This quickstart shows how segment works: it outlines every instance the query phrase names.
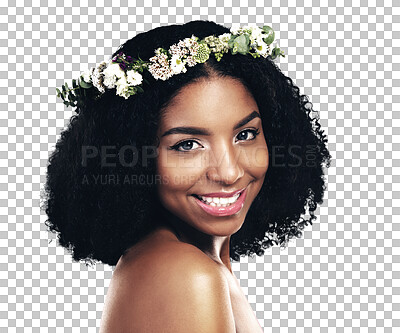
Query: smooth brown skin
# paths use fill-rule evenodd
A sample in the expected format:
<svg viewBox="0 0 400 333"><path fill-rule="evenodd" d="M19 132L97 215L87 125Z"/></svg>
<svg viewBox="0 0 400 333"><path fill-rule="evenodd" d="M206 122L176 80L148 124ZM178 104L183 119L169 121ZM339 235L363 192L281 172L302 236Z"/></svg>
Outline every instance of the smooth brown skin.
<svg viewBox="0 0 400 333"><path fill-rule="evenodd" d="M189 84L183 88L163 112L158 133L160 140L157 164L157 172L165 182L158 186L159 199L173 217L167 219L174 228L160 227L130 249L118 262L110 284L104 309L100 333L119 332L210 333L263 332L231 268L229 253L230 236L239 230L253 201L261 189L268 166L268 152L260 117L255 117L238 129L234 129L235 125L255 111L259 113L256 102L246 88L238 81L231 78L213 78ZM235 215L220 217L211 216L198 206L192 194L204 194L214 192L231 192L246 187L248 192L243 208ZM200 127L206 129L210 135L173 134L162 136L165 132L174 127ZM179 152L168 148L183 141L192 141L191 146L187 143L180 147L190 151ZM249 130L259 130L260 134L255 137Z"/></svg>

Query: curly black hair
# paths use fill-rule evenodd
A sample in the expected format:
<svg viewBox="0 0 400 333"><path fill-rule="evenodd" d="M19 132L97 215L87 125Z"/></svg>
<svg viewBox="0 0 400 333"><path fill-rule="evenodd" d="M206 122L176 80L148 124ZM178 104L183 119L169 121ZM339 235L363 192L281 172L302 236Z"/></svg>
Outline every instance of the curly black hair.
<svg viewBox="0 0 400 333"><path fill-rule="evenodd" d="M185 74L174 76L166 81L156 81L149 75L144 77L149 83L144 92L128 99L116 95L115 90L108 90L98 99L79 107L69 121L48 161L46 183L43 190L45 198L42 208L47 215L46 225L50 231L57 233L59 244L70 251L74 260L85 260L88 265L97 261L114 266L122 254L146 235L165 222L163 209L156 194L154 146L157 142L156 134L159 122L160 113L181 88L194 81L215 76L227 76L237 79L248 88L258 105L270 157L270 163L262 188L252 204L241 229L230 237L230 257L237 262L241 255L263 255L265 249L275 244L285 246L290 238L302 236L302 229L316 219L314 212L323 201L325 186L323 166L329 167L331 157L326 145L327 140L319 122L319 118L307 96L301 94L290 78L284 75L270 58L225 54L219 62L212 57L205 63L189 68ZM135 58L149 59L158 47L167 48L181 39L195 35L201 39L210 35L220 35L230 30L211 21L194 21L181 25L163 26L137 35L123 44L114 54L122 52Z"/></svg>

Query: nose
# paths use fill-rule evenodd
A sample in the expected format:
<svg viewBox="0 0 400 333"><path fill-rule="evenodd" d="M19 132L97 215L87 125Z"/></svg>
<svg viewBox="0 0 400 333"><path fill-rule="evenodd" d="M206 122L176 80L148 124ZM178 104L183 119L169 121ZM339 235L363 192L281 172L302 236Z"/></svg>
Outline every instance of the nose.
<svg viewBox="0 0 400 333"><path fill-rule="evenodd" d="M241 164L240 157L233 147L225 146L218 150L211 150L209 161L207 168L206 174L208 179L212 181L217 182L228 184L233 184L244 175L244 170Z"/></svg>

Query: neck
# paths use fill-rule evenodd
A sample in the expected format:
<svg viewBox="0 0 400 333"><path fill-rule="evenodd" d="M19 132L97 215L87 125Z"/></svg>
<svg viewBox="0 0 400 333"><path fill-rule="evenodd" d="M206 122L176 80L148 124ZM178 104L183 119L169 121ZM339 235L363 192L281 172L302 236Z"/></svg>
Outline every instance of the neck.
<svg viewBox="0 0 400 333"><path fill-rule="evenodd" d="M179 241L187 243L195 246L217 263L224 266L232 273L230 258L229 254L230 248L230 236L218 236L206 234L194 228L184 221L167 210L160 204L161 208L158 215L161 223L172 231Z"/></svg>

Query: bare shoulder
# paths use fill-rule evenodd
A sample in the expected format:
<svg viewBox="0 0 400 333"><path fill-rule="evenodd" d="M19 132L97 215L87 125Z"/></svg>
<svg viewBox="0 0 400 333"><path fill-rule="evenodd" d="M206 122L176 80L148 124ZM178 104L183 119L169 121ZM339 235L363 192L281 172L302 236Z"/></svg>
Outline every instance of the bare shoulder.
<svg viewBox="0 0 400 333"><path fill-rule="evenodd" d="M188 244L173 242L164 242L153 249L123 262L115 271L108 292L102 318L101 333L116 332L186 332L201 333L206 332L231 333L235 332L235 327L229 293L228 284L225 277L210 258L198 249Z"/></svg>

